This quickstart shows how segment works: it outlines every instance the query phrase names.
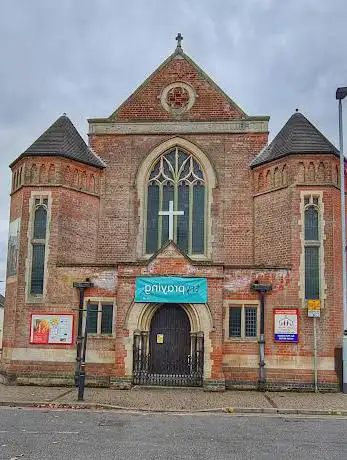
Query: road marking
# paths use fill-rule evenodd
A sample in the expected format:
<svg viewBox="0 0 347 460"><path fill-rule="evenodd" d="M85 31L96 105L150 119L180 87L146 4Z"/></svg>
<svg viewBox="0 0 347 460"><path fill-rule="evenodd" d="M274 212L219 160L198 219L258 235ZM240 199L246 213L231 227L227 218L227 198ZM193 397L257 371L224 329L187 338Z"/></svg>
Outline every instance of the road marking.
<svg viewBox="0 0 347 460"><path fill-rule="evenodd" d="M79 434L79 432L77 431L58 431L54 433L58 434Z"/></svg>
<svg viewBox="0 0 347 460"><path fill-rule="evenodd" d="M66 435L70 434L73 435L80 434L80 432L78 431L29 431L25 429L22 429L21 432L27 434L59 434ZM12 431L8 430L0 430L0 434L6 433L10 433ZM16 430L12 430L13 433L14 431L17 433L19 432Z"/></svg>

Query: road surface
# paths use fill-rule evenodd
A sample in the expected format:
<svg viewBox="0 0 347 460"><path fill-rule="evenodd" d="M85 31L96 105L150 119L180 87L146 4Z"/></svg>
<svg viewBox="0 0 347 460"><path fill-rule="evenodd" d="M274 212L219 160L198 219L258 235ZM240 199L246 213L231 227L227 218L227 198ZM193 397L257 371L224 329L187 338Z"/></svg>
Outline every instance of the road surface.
<svg viewBox="0 0 347 460"><path fill-rule="evenodd" d="M151 460L192 459L255 459L259 460L284 459L317 459L322 460L347 459L347 419L339 418L304 418L289 416L239 416L223 414L163 414L108 412L95 412L83 410L60 410L0 408L0 460L39 460L43 459L66 460L94 459L98 460L131 459Z"/></svg>

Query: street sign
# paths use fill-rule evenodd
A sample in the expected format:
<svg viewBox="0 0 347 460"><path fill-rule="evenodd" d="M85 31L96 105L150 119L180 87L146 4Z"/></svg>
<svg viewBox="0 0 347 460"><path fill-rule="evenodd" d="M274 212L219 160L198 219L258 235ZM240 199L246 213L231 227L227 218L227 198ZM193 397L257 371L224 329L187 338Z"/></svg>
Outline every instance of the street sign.
<svg viewBox="0 0 347 460"><path fill-rule="evenodd" d="M93 287L93 283L89 282L73 282L73 287L76 288L89 288Z"/></svg>
<svg viewBox="0 0 347 460"><path fill-rule="evenodd" d="M320 317L321 307L321 301L317 299L309 299L305 301L307 306L308 317Z"/></svg>

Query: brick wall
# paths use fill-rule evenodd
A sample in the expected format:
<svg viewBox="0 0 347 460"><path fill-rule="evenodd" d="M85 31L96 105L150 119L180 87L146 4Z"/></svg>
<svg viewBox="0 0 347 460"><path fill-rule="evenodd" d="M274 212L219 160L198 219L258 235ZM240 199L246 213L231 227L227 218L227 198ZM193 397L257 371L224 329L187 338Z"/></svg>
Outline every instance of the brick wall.
<svg viewBox="0 0 347 460"><path fill-rule="evenodd" d="M252 176L248 166L255 155L266 142L267 134L227 134L187 135L183 137L204 151L217 172L217 186L214 192L212 208L213 261L231 264L253 264L253 241ZM102 181L102 188L98 253L100 258L106 262L136 260L136 240L139 230L139 214L136 187L136 173L141 163L154 148L167 140L169 136L158 135L138 136L116 136L107 135L103 136L90 136L91 147L108 163Z"/></svg>
<svg viewBox="0 0 347 460"><path fill-rule="evenodd" d="M241 118L242 112L229 102L224 95L219 92L196 67L186 60L179 57L168 62L167 65L158 72L154 73L149 84L132 94L128 100L118 110L113 118L120 121L163 120L169 120L173 118L159 103L159 98L164 87L174 82L185 82L191 85L195 90L198 96L194 104L190 110L182 115L181 119L192 120L214 120L237 119Z"/></svg>

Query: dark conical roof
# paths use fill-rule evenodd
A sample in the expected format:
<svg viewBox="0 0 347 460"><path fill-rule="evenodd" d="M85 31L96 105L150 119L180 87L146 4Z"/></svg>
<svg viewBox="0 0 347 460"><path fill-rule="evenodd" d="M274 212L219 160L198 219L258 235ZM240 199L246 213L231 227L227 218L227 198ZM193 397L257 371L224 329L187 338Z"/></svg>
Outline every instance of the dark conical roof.
<svg viewBox="0 0 347 460"><path fill-rule="evenodd" d="M20 158L31 156L60 156L100 168L104 168L106 165L86 144L69 118L64 114L57 119L38 139L13 162L11 166L17 162Z"/></svg>
<svg viewBox="0 0 347 460"><path fill-rule="evenodd" d="M338 155L339 153L337 149L303 114L296 112L289 119L270 144L260 152L252 162L251 167L257 166L291 154L303 154L308 153L312 154L331 153Z"/></svg>

